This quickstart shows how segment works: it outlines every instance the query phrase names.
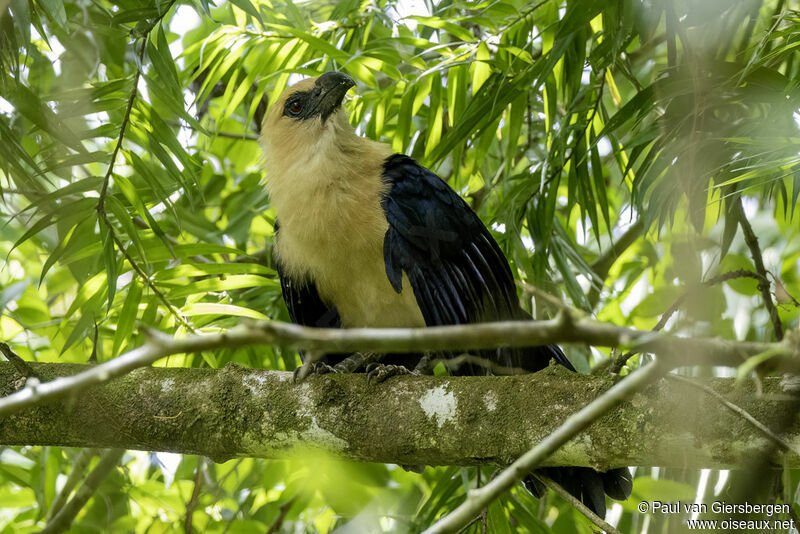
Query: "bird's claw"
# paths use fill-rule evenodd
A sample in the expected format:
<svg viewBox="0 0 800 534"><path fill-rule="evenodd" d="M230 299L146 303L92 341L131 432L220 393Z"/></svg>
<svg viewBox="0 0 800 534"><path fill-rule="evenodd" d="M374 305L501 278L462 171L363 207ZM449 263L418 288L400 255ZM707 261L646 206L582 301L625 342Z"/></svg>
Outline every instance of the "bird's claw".
<svg viewBox="0 0 800 534"><path fill-rule="evenodd" d="M400 365L386 364L375 362L370 364L365 368L368 384L380 383L393 376L412 374L418 374L414 371L411 371L405 367Z"/></svg>
<svg viewBox="0 0 800 534"><path fill-rule="evenodd" d="M293 371L293 382L301 382L310 375L322 375L332 373L336 373L340 372L333 367L323 362L318 361L311 364L307 367L304 365L297 368ZM305 372L304 369L308 369Z"/></svg>

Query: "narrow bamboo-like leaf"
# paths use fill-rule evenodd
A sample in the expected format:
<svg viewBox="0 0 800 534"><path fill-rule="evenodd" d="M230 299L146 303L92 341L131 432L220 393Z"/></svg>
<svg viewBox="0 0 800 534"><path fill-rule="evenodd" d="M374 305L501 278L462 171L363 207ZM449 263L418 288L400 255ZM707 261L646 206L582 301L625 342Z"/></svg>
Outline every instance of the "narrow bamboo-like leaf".
<svg viewBox="0 0 800 534"><path fill-rule="evenodd" d="M39 128L49 134L60 142L78 152L86 152L82 144L78 141L79 137L66 126L57 115L44 104L35 93L22 83L13 84L13 90L4 93L4 97L11 102L19 113Z"/></svg>
<svg viewBox="0 0 800 534"><path fill-rule="evenodd" d="M584 310L589 311L590 307L587 299L576 279L576 275L570 266L562 247L562 243L558 240L552 240L549 250L562 277L568 294L575 305Z"/></svg>
<svg viewBox="0 0 800 534"><path fill-rule="evenodd" d="M499 534L512 534L510 523L505 511L505 507L498 500L494 500L489 506L488 510L487 525L491 532Z"/></svg>
<svg viewBox="0 0 800 534"><path fill-rule="evenodd" d="M44 215L33 224L14 244L10 250L13 250L26 241L44 229L57 222L60 222L66 226L77 221L90 216L94 213L94 207L97 201L95 198L83 198L76 201L63 205Z"/></svg>
<svg viewBox="0 0 800 534"><path fill-rule="evenodd" d="M416 84L410 84L404 92L401 101L397 116L397 124L394 135L392 139L392 147L395 152L402 153L405 149L409 141L412 118L413 118L413 104L417 87Z"/></svg>
<svg viewBox="0 0 800 534"><path fill-rule="evenodd" d="M142 243L138 232L133 223L132 218L128 211L114 195L107 195L105 200L107 205L123 228L128 237L136 248L143 260L147 263L147 257L145 249Z"/></svg>
<svg viewBox="0 0 800 534"><path fill-rule="evenodd" d="M590 162L592 171L593 185L597 199L609 236L611 235L612 228L610 220L610 211L609 202L606 190L606 183L603 172L603 167L595 137L594 126L590 124L589 129L590 135L589 140Z"/></svg>
<svg viewBox="0 0 800 534"><path fill-rule="evenodd" d="M154 279L159 280L171 280L189 277L196 277L212 275L225 275L248 274L269 275L275 280L276 274L274 270L260 264L254 263L196 263L188 262L172 268L160 270L154 274Z"/></svg>
<svg viewBox="0 0 800 534"><path fill-rule="evenodd" d="M11 221L30 210L38 210L41 212L46 212L53 209L55 204L71 195L78 195L86 192L99 190L103 183L103 179L98 177L89 177L77 181L46 194L33 201L27 206L11 217Z"/></svg>
<svg viewBox="0 0 800 534"><path fill-rule="evenodd" d="M142 287L137 279L133 278L128 286L125 300L118 316L112 351L112 357L116 357L123 346L124 342L130 339L137 316L138 306L141 301L142 291Z"/></svg>
<svg viewBox="0 0 800 534"><path fill-rule="evenodd" d="M40 0L41 4L44 8L51 19L60 27L62 31L65 31L65 27L67 22L66 12L64 7L63 0Z"/></svg>
<svg viewBox="0 0 800 534"><path fill-rule="evenodd" d="M254 5L248 0L231 0L232 4L238 7L248 14L255 18L259 23L263 25L263 21L260 14Z"/></svg>
<svg viewBox="0 0 800 534"><path fill-rule="evenodd" d="M93 313L86 311L88 312L82 314L68 336L61 350L61 354L65 353L67 350L79 340L86 337L86 335L93 326L95 317Z"/></svg>
<svg viewBox="0 0 800 534"><path fill-rule="evenodd" d="M107 314L113 305L118 280L117 271L117 258L114 239L112 234L113 230L101 223L101 228L103 235L103 256L108 286L108 297Z"/></svg>
<svg viewBox="0 0 800 534"><path fill-rule="evenodd" d="M137 8L125 10L114 15L110 22L113 25L123 24L133 22L138 22L144 20L152 19L159 16L159 12L157 8L151 7L145 7L143 8Z"/></svg>
<svg viewBox="0 0 800 534"><path fill-rule="evenodd" d="M45 276L50 269L70 248L74 243L73 237L76 231L80 233L85 229L83 227L89 220L93 227L95 222L94 220L87 219L82 222L75 225L70 229L68 230L63 239L49 255L43 265L39 278L38 285L41 286Z"/></svg>
<svg viewBox="0 0 800 534"><path fill-rule="evenodd" d="M339 49L334 45L299 28L295 27L265 22L265 26L275 30L280 33L293 35L313 47L317 52L321 52L338 61L345 62L350 58L349 54Z"/></svg>
<svg viewBox="0 0 800 534"><path fill-rule="evenodd" d="M251 309L239 306L227 304L207 303L194 303L184 306L181 310L181 314L188 316L207 315L226 315L251 318L254 319L268 319L268 317L262 313Z"/></svg>
<svg viewBox="0 0 800 534"><path fill-rule="evenodd" d="M472 72L472 94L475 96L492 73L492 68L489 62L492 56L489 52L489 48L484 41L478 45L478 49L475 53L475 62L469 67Z"/></svg>
<svg viewBox="0 0 800 534"><path fill-rule="evenodd" d="M440 75L437 73L432 75L433 77L432 88L430 96L426 142L424 152L426 157L436 148L441 138L443 124L442 107L443 109L442 97L441 80Z"/></svg>
<svg viewBox="0 0 800 534"><path fill-rule="evenodd" d="M425 26L436 29L443 29L455 37L466 42L470 42L474 40L474 35L468 30L449 20L436 17L422 16L410 16L408 18L416 21Z"/></svg>
<svg viewBox="0 0 800 534"><path fill-rule="evenodd" d="M176 288L168 292L169 298L174 299L182 298L193 294L224 291L236 289L263 286L277 286L276 280L254 275L231 275L224 278L213 278L202 280L193 281L188 285Z"/></svg>

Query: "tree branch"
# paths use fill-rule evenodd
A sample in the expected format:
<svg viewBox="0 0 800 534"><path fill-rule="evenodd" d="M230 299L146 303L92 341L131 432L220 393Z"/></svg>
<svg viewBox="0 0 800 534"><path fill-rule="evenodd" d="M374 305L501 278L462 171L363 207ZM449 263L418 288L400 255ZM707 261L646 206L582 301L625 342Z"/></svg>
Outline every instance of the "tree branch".
<svg viewBox="0 0 800 534"><path fill-rule="evenodd" d="M204 455L218 461L236 457L284 457L310 448L327 450L344 459L406 465L506 465L549 436L559 425L614 385L613 377L579 375L556 365L534 374L499 377L398 376L380 384L369 385L364 374L312 376L297 385L289 372L250 370L231 365L221 369L145 368L105 384L86 389L62 401L43 404L0 419L0 445L40 445L135 449ZM661 380L622 403L555 452L544 465L590 466L601 470L630 465L652 465L727 469L748 464L771 443L762 432L738 415L708 400L706 392L676 381ZM760 397L751 381L735 388L735 379L697 379L774 430L795 404L796 392L786 388L777 377L764 377ZM33 368L46 379L83 372L89 365L32 363ZM17 375L9 363L0 364L0 395L12 389ZM778 451L769 460L800 467L800 456ZM781 432L790 444L800 441L800 421Z"/></svg>
<svg viewBox="0 0 800 534"><path fill-rule="evenodd" d="M746 421L762 432L765 436L785 451L794 453L796 455L800 456L800 449L788 443L786 440L779 436L741 407L727 400L719 393L705 384L697 383L689 378L678 375L670 374L666 378L686 384L701 390L713 397L728 409L742 417Z"/></svg>
<svg viewBox="0 0 800 534"><path fill-rule="evenodd" d="M70 495L74 489L83 477L86 470L93 458L98 455L100 451L92 448L85 448L80 450L74 461L71 471L64 485L55 498L48 513L48 519L50 519L62 509Z"/></svg>
<svg viewBox="0 0 800 534"><path fill-rule="evenodd" d="M311 328L289 323L266 321L244 324L220 334L190 335L176 340L156 331L148 331L151 337L146 344L119 357L91 368L81 374L44 383L36 383L0 399L0 417L39 403L58 398L151 364L167 355L254 345L266 345L320 352L372 352L376 353L469 350L498 347L525 347L567 342L585 343L597 346L619 346L659 355L664 365L671 367L698 365L719 365L738 366L750 357L767 354L758 367L763 370L800 371L800 360L797 344L779 343L739 342L708 338L686 338L586 320L574 322L564 312L551 321L514 321L424 328L354 329Z"/></svg>

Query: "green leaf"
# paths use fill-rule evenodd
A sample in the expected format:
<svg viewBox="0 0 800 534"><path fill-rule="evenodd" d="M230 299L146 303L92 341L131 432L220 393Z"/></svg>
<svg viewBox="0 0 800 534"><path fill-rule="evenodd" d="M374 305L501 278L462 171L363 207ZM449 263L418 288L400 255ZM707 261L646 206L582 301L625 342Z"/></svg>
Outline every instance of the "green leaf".
<svg viewBox="0 0 800 534"><path fill-rule="evenodd" d="M114 195L107 195L105 199L105 203L111 210L117 220L123 228L128 237L133 243L142 259L147 263L147 255L139 234L128 211Z"/></svg>
<svg viewBox="0 0 800 534"><path fill-rule="evenodd" d="M436 72L433 79L432 90L430 96L430 101L428 117L428 124L425 148L424 153L426 157L437 147L441 138L443 123L443 104L442 100L440 75Z"/></svg>
<svg viewBox="0 0 800 534"><path fill-rule="evenodd" d="M59 26L62 31L66 30L67 19L63 1L61 0L40 0L40 2L51 19Z"/></svg>
<svg viewBox="0 0 800 534"><path fill-rule="evenodd" d="M81 153L86 151L82 144L78 141L79 137L52 111L40 100L38 96L22 83L13 84L13 90L4 93L4 97L11 102L19 113L39 128L49 134L68 147Z"/></svg>
<svg viewBox="0 0 800 534"><path fill-rule="evenodd" d="M189 277L196 277L212 275L256 274L277 277L275 271L259 264L253 263L198 263L186 262L181 265L168 269L159 270L153 277L157 280L171 280Z"/></svg>
<svg viewBox="0 0 800 534"><path fill-rule="evenodd" d="M248 0L231 0L232 4L238 7L248 14L255 18L259 23L263 25L263 21L260 14L253 4Z"/></svg>
<svg viewBox="0 0 800 534"><path fill-rule="evenodd" d="M256 319L268 319L268 317L262 313L254 310L239 306L227 304L207 303L195 303L186 305L180 310L182 314L187 316L208 315L216 315L235 316Z"/></svg>
<svg viewBox="0 0 800 534"><path fill-rule="evenodd" d="M101 225L103 236L103 255L108 285L108 303L107 312L111 309L116 291L118 279L117 274L117 259L114 240L112 233L114 228L109 228L105 225Z"/></svg>
<svg viewBox="0 0 800 534"><path fill-rule="evenodd" d="M173 299L182 298L194 294L221 291L226 291L243 288L268 286L277 287L278 284L276 280L254 275L231 275L224 278L212 278L203 280L195 281L186 286L177 288L169 292L169 298Z"/></svg>
<svg viewBox="0 0 800 534"><path fill-rule="evenodd" d="M137 317L138 307L141 301L142 293L142 288L135 277L128 286L126 297L117 319L117 326L114 338L112 353L112 357L116 357L123 346L124 342L129 341Z"/></svg>
<svg viewBox="0 0 800 534"><path fill-rule="evenodd" d="M94 208L98 199L92 198L83 198L73 202L65 204L44 215L33 224L14 244L10 250L13 250L26 241L46 228L58 222L65 226L69 226L80 220L95 215Z"/></svg>
<svg viewBox="0 0 800 534"><path fill-rule="evenodd" d="M483 85L489 78L491 74L491 67L490 62L491 56L486 43L481 41L476 52L476 61L469 67L472 72L472 93L476 95Z"/></svg>
<svg viewBox="0 0 800 534"><path fill-rule="evenodd" d="M755 272L755 266L750 258L741 254L732 254L728 253L720 262L719 267L719 273L722 274L733 271L740 270ZM753 296L759 294L757 279L741 277L729 280L726 282L735 292L748 296Z"/></svg>

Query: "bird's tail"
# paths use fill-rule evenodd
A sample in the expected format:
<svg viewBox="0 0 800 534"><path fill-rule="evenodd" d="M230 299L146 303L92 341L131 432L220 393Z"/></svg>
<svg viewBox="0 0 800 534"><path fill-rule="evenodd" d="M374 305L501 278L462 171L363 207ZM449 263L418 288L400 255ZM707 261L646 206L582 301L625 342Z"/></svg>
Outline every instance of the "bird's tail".
<svg viewBox="0 0 800 534"><path fill-rule="evenodd" d="M604 518L606 509L605 494L616 500L625 500L630 496L632 489L632 477L630 471L626 468L613 469L605 472L600 472L588 467L552 467L538 470L522 481L526 488L539 498L546 493L546 488L536 477L536 472L546 476L557 483L569 493L574 496L601 518ZM544 368L552 360L572 371L576 371L559 346L555 345L529 347L521 349L507 349L498 358L506 365L521 368L529 372L535 372Z"/></svg>
<svg viewBox="0 0 800 534"><path fill-rule="evenodd" d="M600 472L588 467L551 467L537 470L523 480L523 485L537 497L541 498L547 491L546 487L535 475L544 475L557 483L601 518L605 517L606 510L605 495L617 500L624 500L628 498L632 490L632 477L630 471L626 468L618 468L603 472Z"/></svg>

